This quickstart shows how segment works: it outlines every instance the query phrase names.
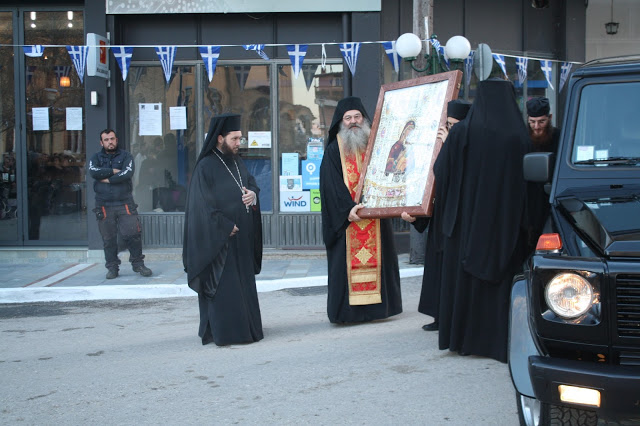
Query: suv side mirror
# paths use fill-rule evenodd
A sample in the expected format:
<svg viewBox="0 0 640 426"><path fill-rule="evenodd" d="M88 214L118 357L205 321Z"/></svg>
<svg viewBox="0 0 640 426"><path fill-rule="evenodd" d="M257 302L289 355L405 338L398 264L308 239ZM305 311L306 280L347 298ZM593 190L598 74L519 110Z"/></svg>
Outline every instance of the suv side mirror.
<svg viewBox="0 0 640 426"><path fill-rule="evenodd" d="M524 178L526 181L543 183L549 182L553 174L554 158L554 154L550 152L535 152L526 154L523 159L523 168Z"/></svg>

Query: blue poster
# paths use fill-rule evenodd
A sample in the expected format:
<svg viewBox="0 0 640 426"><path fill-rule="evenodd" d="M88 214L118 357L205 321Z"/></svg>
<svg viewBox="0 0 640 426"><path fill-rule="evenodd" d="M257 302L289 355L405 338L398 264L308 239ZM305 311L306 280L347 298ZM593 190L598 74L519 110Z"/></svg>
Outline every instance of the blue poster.
<svg viewBox="0 0 640 426"><path fill-rule="evenodd" d="M320 163L322 163L318 160L303 160L302 163L302 188L306 190L307 189L319 189Z"/></svg>
<svg viewBox="0 0 640 426"><path fill-rule="evenodd" d="M299 170L299 153L282 153L282 171L281 175L283 176L300 175Z"/></svg>

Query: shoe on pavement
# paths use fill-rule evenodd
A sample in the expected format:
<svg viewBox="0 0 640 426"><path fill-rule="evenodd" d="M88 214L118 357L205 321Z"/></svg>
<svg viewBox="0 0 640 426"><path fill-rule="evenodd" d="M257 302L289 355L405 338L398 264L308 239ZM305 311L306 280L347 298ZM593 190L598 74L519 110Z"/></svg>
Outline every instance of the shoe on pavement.
<svg viewBox="0 0 640 426"><path fill-rule="evenodd" d="M426 331L437 331L439 328L439 322L437 321L435 321L429 324L423 325L422 329Z"/></svg>
<svg viewBox="0 0 640 426"><path fill-rule="evenodd" d="M144 265L133 266L133 271L136 272L140 273L142 276L147 277L152 275L152 270L148 268Z"/></svg>
<svg viewBox="0 0 640 426"><path fill-rule="evenodd" d="M109 269L106 275L106 279L114 279L118 277L119 273L118 269Z"/></svg>

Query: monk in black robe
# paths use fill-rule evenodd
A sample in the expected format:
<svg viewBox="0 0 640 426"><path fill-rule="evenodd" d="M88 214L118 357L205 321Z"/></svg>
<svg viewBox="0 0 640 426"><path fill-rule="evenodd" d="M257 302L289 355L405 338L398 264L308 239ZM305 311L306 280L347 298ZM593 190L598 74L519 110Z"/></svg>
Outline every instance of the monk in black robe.
<svg viewBox="0 0 640 426"><path fill-rule="evenodd" d="M552 125L552 115L550 112L550 104L548 98L544 97L533 97L526 104L528 118L527 119L527 124L532 144L532 151L537 152L550 152L556 155L560 134L560 130ZM538 239L542 233L550 213L549 195L545 190L546 183L528 182L528 210L530 226L528 246L532 251L535 247Z"/></svg>
<svg viewBox="0 0 640 426"><path fill-rule="evenodd" d="M186 204L183 250L183 263L188 276L188 286L198 293L200 316L199 334L204 345L213 342L218 346L240 343L248 343L262 340L263 334L255 277L257 262L254 253L261 253L261 247L257 250L256 244L261 244L261 229L257 224L260 214L257 202L259 189L253 176L249 174L243 160L237 155L241 136L239 115L223 114L212 119L205 143L197 161L189 187Z"/></svg>
<svg viewBox="0 0 640 426"><path fill-rule="evenodd" d="M526 255L526 186L523 176L523 157L530 149L528 134L517 105L513 85L509 81L491 79L479 83L475 100L466 119L453 127L434 165L437 203L442 210L441 220L437 224L442 236L442 256L439 313L439 348L457 351L463 355L471 354L489 357L502 362L507 361L509 297L513 276L520 271Z"/></svg>
<svg viewBox="0 0 640 426"><path fill-rule="evenodd" d="M436 191L436 196L434 200L434 209L431 217L419 217L415 218L403 212L401 217L412 224L417 231L421 233L429 227L426 243L425 252L424 269L422 285L418 308L420 313L433 317L434 321L422 326L424 331L437 331L439 327L438 316L441 283L442 237L438 224L442 217L444 203L439 203L438 189L444 193L446 189L438 183L446 182L445 178L435 179ZM450 101L447 105L447 123L439 129L437 137L446 142L449 131L456 124L465 119L471 106L470 102L459 99Z"/></svg>
<svg viewBox="0 0 640 426"><path fill-rule="evenodd" d="M327 311L329 320L333 323L347 323L368 321L385 318L402 312L402 307L399 270L391 219L362 219L356 214L363 206L354 201L355 190L370 131L369 119L360 98L348 97L339 102L333 117L320 170L320 190L322 201L322 224L328 264L328 288ZM366 236L362 238L363 231Z"/></svg>

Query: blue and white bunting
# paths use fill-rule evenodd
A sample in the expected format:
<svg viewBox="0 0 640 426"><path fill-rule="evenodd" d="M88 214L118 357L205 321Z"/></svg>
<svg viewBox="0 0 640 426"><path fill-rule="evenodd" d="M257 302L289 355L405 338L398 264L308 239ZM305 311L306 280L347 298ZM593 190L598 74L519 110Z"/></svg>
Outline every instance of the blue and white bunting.
<svg viewBox="0 0 640 426"><path fill-rule="evenodd" d="M552 90L555 90L553 86L551 81L552 67L552 61L548 60L540 60L541 68L542 71L548 83Z"/></svg>
<svg viewBox="0 0 640 426"><path fill-rule="evenodd" d="M203 59L208 75L209 82L211 82L216 68L221 48L222 47L212 45L210 46L200 46L199 49L201 56Z"/></svg>
<svg viewBox="0 0 640 426"><path fill-rule="evenodd" d="M518 74L518 75L519 82L522 86L527 78L527 74L528 58L522 57L516 57L516 63Z"/></svg>
<svg viewBox="0 0 640 426"><path fill-rule="evenodd" d="M559 86L559 91L562 91L564 85L570 73L573 64L569 62L563 62L561 66L561 70Z"/></svg>
<svg viewBox="0 0 640 426"><path fill-rule="evenodd" d="M492 54L492 55L494 59L499 65L505 76L506 77L508 78L505 61L504 59L504 55L496 54Z"/></svg>
<svg viewBox="0 0 640 426"><path fill-rule="evenodd" d="M155 48L156 52L159 58L164 72L165 77L167 84L170 81L172 68L175 57L176 50L177 50L176 46L160 46Z"/></svg>
<svg viewBox="0 0 640 426"><path fill-rule="evenodd" d="M69 53L81 83L83 82L84 72L86 64L86 60L88 52L88 46L71 46L67 45L66 48Z"/></svg>
<svg viewBox="0 0 640 426"><path fill-rule="evenodd" d="M71 68L71 66L54 66L54 72L56 76L56 79L59 81L61 77L69 76Z"/></svg>
<svg viewBox="0 0 640 426"><path fill-rule="evenodd" d="M353 42L351 43L340 43L339 46L345 60L351 72L352 76L356 73L356 66L359 53L360 43L358 42Z"/></svg>
<svg viewBox="0 0 640 426"><path fill-rule="evenodd" d="M308 92L309 91L313 82L318 66L317 64L313 64L311 65L303 65L302 68L303 75Z"/></svg>
<svg viewBox="0 0 640 426"><path fill-rule="evenodd" d="M43 55L44 51L44 47L41 45L32 45L28 46L23 46L23 50L26 56L31 57L40 57Z"/></svg>
<svg viewBox="0 0 640 426"><path fill-rule="evenodd" d="M249 45L244 45L242 46L246 49L244 50L250 51L251 50L256 52L261 58L265 60L269 60L268 56L264 51L265 44L251 44Z"/></svg>
<svg viewBox="0 0 640 426"><path fill-rule="evenodd" d="M297 79L303 63L308 47L308 45L304 44L296 44L294 45L287 45L286 47L291 61L294 74L296 79Z"/></svg>
<svg viewBox="0 0 640 426"><path fill-rule="evenodd" d="M115 46L111 48L117 63L120 67L122 76L122 80L125 81L127 77L133 52L133 47L123 46Z"/></svg>
<svg viewBox="0 0 640 426"><path fill-rule="evenodd" d="M442 57L448 70L450 69L450 63L448 58L446 57L444 48L441 44L438 39L433 38L429 39L429 40L431 44L435 49L438 55Z"/></svg>
<svg viewBox="0 0 640 426"><path fill-rule="evenodd" d="M466 85L468 86L470 83L472 75L474 61L474 57L475 51L472 50L469 55L464 61L465 71Z"/></svg>
<svg viewBox="0 0 640 426"><path fill-rule="evenodd" d="M250 72L251 70L251 65L242 65L238 66L234 66L234 69L240 90L243 91Z"/></svg>
<svg viewBox="0 0 640 426"><path fill-rule="evenodd" d="M389 59L396 73L400 72L399 71L399 66L401 61L395 47L396 41L383 41L382 44Z"/></svg>

